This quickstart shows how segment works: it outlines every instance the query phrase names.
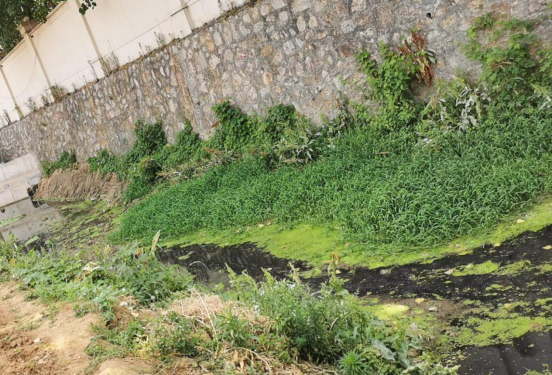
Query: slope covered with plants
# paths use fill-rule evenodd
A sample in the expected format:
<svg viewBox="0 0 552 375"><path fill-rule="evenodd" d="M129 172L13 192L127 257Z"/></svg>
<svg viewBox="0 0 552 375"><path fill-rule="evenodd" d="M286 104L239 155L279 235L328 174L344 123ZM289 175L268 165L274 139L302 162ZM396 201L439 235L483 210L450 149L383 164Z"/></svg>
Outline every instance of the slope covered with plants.
<svg viewBox="0 0 552 375"><path fill-rule="evenodd" d="M358 55L359 66L366 73L365 94L372 107L345 101L338 116L317 127L289 106L279 105L270 109L265 117L247 115L227 101L213 108L219 119L216 135L206 142L199 140L190 127L180 134L176 144L167 146L160 125L137 125L138 142L132 152L121 159L105 152L90 160L92 167L107 171L118 171L132 180L126 195L129 201L149 193L156 181L179 181L132 206L123 218L119 238L125 240L151 237L160 229L165 238L191 233L199 229L225 229L272 220L284 225L300 222L331 223L342 230L346 238L366 243L417 245L443 243L460 236L492 227L505 215L523 207L551 188L550 168L552 164L551 145L551 53L530 33L535 23L496 19L488 15L477 20L469 32L470 42L465 48L466 55L482 63L482 72L477 80L459 78L451 82L439 82L431 100L417 100L413 93L419 85L432 79L432 57L420 35L416 33L398 49L383 45L379 64L365 50ZM492 42L492 48L478 41L483 39Z"/></svg>

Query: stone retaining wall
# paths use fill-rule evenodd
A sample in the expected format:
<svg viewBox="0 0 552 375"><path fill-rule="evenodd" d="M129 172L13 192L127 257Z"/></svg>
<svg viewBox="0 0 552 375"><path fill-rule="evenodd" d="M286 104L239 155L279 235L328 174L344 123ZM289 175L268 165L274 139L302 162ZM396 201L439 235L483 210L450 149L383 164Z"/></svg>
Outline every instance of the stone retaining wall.
<svg viewBox="0 0 552 375"><path fill-rule="evenodd" d="M531 19L548 15L547 0L264 0L255 2L223 17L186 38L152 53L94 84L79 90L59 102L31 114L25 118L0 130L0 152L4 158L14 158L33 151L41 159L54 159L64 150L74 150L81 161L104 148L119 153L127 152L134 140L133 125L139 119L153 121L158 118L162 119L170 140L183 126L187 117L203 138L212 134L212 124L215 120L211 107L227 97L248 112L262 112L276 103L294 104L299 111L316 120L323 114L331 116L341 91L352 97L359 96L352 83L360 78L354 55L362 46L376 53L380 42L397 43L415 27L421 29L438 58L437 76L448 79L459 69L471 71L478 67L464 58L460 46L466 39L466 32L474 18L489 11L523 19ZM550 21L546 21L535 31L545 40L552 35Z"/></svg>

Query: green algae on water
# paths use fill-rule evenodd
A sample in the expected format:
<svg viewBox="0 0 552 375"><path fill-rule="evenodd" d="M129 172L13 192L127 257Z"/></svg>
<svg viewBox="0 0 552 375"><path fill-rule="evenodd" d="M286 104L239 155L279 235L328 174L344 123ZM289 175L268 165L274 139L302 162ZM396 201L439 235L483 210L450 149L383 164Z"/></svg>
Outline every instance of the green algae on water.
<svg viewBox="0 0 552 375"><path fill-rule="evenodd" d="M499 265L491 261L486 261L486 262L474 265L470 264L464 266L460 269L453 272L453 276L481 275L488 274L492 273L499 269Z"/></svg>

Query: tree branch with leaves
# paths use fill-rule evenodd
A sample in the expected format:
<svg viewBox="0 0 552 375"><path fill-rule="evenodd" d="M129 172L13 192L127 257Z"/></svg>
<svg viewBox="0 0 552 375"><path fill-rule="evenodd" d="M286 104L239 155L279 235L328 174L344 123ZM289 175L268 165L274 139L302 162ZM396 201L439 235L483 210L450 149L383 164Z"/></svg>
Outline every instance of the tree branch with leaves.
<svg viewBox="0 0 552 375"><path fill-rule="evenodd" d="M41 22L45 22L48 15L56 6L67 0L0 0L0 57L6 54L17 45L21 38L20 32L18 31L18 27L26 17L31 20L36 20ZM83 0L79 12L84 15L88 10L93 9L97 5L95 0Z"/></svg>

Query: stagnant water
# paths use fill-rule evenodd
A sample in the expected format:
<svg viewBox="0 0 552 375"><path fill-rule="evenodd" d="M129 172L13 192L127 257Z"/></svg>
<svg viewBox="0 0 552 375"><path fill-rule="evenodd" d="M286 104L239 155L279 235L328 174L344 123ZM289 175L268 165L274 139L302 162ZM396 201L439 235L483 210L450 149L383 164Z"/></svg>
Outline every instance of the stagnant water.
<svg viewBox="0 0 552 375"><path fill-rule="evenodd" d="M509 375L526 374L529 370L542 371L545 365L550 365L552 371L552 331L542 333L534 332L530 332L521 337L514 339L512 345L500 345L484 347L477 347L467 348L464 352L466 359L461 362L460 374L464 375L478 374Z"/></svg>
<svg viewBox="0 0 552 375"><path fill-rule="evenodd" d="M546 286L552 285L552 274L548 272L536 272L534 266L552 262L552 250L542 249L552 243L552 225L538 232L528 232L498 247L484 246L467 255L451 255L427 264L416 263L384 269L370 269L361 267L340 270L342 278L346 280L345 287L352 293L362 296L367 294L398 298L442 298L457 302L471 300L495 306L514 301L527 301L530 307L524 307L524 314L534 315L548 313L543 306L534 304L537 299L552 298L552 290ZM170 248L160 252L160 259L166 263L184 266L201 281L209 284L228 283L227 267L238 273L246 271L256 280L263 280L263 269L269 269L272 275L281 279L289 275L290 265L300 270L309 270L308 263L279 258L250 243L239 245L223 247L215 245L197 245ZM528 370L543 371L543 365L552 364L552 337L550 333L531 332L513 341L513 345L499 345L487 347L469 347L463 349L464 359L460 361L462 374L501 375L525 374ZM452 276L448 271L461 268L469 264L478 264L491 261L503 268L525 260L527 266L516 273L467 275L460 277ZM326 275L306 280L314 289L327 280ZM498 293L492 289L498 285L502 287Z"/></svg>
<svg viewBox="0 0 552 375"><path fill-rule="evenodd" d="M160 251L159 256L160 260L167 264L177 264L186 268L201 282L212 285L221 283L227 286L228 280L227 266L239 275L245 271L258 282L264 278L264 269L268 270L276 279L284 279L289 275L291 266L301 271L309 269L305 262L297 261L291 261L287 259L279 258L249 243L239 245L223 247L209 244L176 247Z"/></svg>

